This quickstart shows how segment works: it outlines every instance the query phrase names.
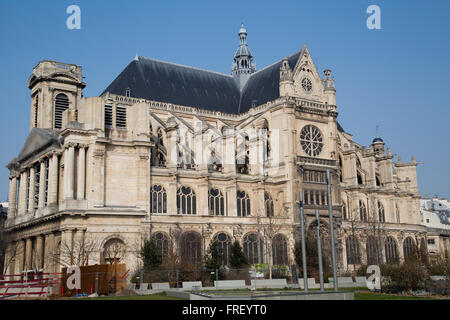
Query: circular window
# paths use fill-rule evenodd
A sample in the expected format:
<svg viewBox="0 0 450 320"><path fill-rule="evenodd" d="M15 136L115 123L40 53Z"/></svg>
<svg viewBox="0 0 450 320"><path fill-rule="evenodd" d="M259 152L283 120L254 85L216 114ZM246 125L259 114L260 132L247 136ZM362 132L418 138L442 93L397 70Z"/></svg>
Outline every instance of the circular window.
<svg viewBox="0 0 450 320"><path fill-rule="evenodd" d="M303 78L302 81L302 86L303 90L307 91L305 92L310 92L312 89L312 83L310 79L308 78Z"/></svg>
<svg viewBox="0 0 450 320"><path fill-rule="evenodd" d="M300 142L303 149L306 154L310 156L314 157L318 156L321 152L323 147L323 140L322 135L319 129L312 125L307 125L301 130L300 137Z"/></svg>

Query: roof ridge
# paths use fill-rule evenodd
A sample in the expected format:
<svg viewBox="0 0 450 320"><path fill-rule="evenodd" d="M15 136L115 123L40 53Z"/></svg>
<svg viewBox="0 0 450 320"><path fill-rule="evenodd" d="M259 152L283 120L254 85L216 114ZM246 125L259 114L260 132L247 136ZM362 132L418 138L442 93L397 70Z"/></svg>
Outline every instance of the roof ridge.
<svg viewBox="0 0 450 320"><path fill-rule="evenodd" d="M232 75L228 75L223 73L218 72L200 68L196 67L189 66L175 63L157 59L140 56L137 58L141 59L140 58L152 61L169 64L172 65L186 68L195 70L207 72L217 74L222 76L226 76L232 78Z"/></svg>
<svg viewBox="0 0 450 320"><path fill-rule="evenodd" d="M285 57L278 60L277 60L269 65L268 65L261 69L256 71L257 72L252 73L251 76L253 76L253 75L266 69L273 66L278 63L283 61L283 59L287 59L301 52L301 50L300 50L298 51L297 51L290 55Z"/></svg>

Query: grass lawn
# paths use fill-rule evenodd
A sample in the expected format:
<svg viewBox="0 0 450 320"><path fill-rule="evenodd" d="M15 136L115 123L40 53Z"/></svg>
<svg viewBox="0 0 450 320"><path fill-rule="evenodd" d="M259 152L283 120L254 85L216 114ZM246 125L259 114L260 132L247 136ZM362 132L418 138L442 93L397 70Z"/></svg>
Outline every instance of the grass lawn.
<svg viewBox="0 0 450 320"><path fill-rule="evenodd" d="M450 297L445 298L431 297L409 296L398 295L392 294L374 293L366 291L355 291L355 300L441 300L443 299L450 300ZM156 294L147 295L123 296L112 296L108 297L88 298L83 300L183 300L183 299L171 297L168 296L164 293L158 293ZM239 290L222 290L214 292L220 295L239 295L243 296L252 294L251 290L245 289ZM274 291L292 291L303 292L298 290L271 290ZM202 291L206 293L208 291Z"/></svg>
<svg viewBox="0 0 450 320"><path fill-rule="evenodd" d="M167 296L165 293L156 293L158 294L144 295L123 296L115 296L101 297L93 298L79 299L82 300L183 300L183 299L172 297Z"/></svg>
<svg viewBox="0 0 450 320"><path fill-rule="evenodd" d="M391 294L376 293L368 292L355 292L355 300L443 300L436 297L429 297L411 296L407 296ZM446 298L446 299L450 299L450 298Z"/></svg>

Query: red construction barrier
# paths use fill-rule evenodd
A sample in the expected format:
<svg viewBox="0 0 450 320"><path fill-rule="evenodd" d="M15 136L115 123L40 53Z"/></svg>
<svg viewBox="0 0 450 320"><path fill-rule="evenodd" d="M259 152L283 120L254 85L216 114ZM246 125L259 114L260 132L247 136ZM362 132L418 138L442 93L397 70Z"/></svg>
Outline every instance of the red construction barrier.
<svg viewBox="0 0 450 320"><path fill-rule="evenodd" d="M47 289L55 286L61 283L62 277L62 273L24 273L22 274L18 274L2 275L0 282L0 297L4 298L8 297L21 296L40 296L48 294ZM22 278L18 280L10 280L16 277ZM34 277L31 280L30 277Z"/></svg>

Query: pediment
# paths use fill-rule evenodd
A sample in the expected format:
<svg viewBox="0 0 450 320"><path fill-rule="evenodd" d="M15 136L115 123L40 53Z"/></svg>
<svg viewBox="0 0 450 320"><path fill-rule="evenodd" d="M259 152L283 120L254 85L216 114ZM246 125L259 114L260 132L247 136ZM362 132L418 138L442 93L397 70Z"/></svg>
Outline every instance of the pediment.
<svg viewBox="0 0 450 320"><path fill-rule="evenodd" d="M29 157L42 151L49 147L55 145L61 147L63 138L55 130L49 129L36 128L32 128L32 129L23 146L16 160L19 163L26 161Z"/></svg>

